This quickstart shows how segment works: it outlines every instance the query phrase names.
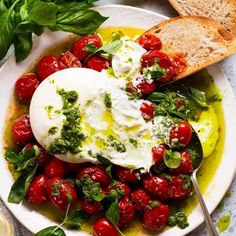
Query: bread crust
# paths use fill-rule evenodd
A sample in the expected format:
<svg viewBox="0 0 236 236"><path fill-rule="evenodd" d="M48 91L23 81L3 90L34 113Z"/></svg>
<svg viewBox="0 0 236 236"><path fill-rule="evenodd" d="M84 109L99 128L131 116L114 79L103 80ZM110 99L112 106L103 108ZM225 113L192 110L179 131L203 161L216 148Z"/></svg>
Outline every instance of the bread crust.
<svg viewBox="0 0 236 236"><path fill-rule="evenodd" d="M223 26L219 23L209 18L196 16L179 16L165 21L153 27L144 33L144 34L148 33L153 34L160 38L163 44L163 48L161 50L169 54L178 53L183 53L187 62L187 68L182 72L175 77L175 80L181 79L198 71L210 65L215 63L236 52L236 40L235 36L231 33Z"/></svg>

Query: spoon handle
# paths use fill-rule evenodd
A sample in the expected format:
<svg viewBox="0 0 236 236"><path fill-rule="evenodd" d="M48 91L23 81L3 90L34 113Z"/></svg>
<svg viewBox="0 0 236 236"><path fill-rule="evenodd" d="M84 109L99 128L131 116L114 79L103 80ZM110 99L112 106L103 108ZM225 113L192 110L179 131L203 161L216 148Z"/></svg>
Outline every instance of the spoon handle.
<svg viewBox="0 0 236 236"><path fill-rule="evenodd" d="M194 172L191 176L191 180L200 204L202 210L204 215L206 226L207 224L208 231L210 236L217 236L219 235L213 223L210 215L207 208L204 200L197 183L196 176L196 172Z"/></svg>

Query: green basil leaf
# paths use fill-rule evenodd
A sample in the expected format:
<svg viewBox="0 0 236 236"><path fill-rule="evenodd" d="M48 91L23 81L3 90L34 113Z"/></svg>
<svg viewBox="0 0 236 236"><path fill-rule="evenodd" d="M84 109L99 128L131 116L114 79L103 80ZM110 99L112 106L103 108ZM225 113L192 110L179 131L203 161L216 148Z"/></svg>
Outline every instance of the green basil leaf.
<svg viewBox="0 0 236 236"><path fill-rule="evenodd" d="M107 18L101 15L97 12L93 10L89 10L73 11L59 13L57 17L57 23L55 27L55 29L69 32L81 35L93 34Z"/></svg>
<svg viewBox="0 0 236 236"><path fill-rule="evenodd" d="M0 16L3 12L4 13L5 10L7 10L7 8L4 2L4 0L0 0Z"/></svg>
<svg viewBox="0 0 236 236"><path fill-rule="evenodd" d="M148 96L147 99L153 102L161 102L167 100L168 100L168 96L164 93L158 92L154 92Z"/></svg>
<svg viewBox="0 0 236 236"><path fill-rule="evenodd" d="M204 108L208 108L209 106L207 105L205 93L199 90L192 87L187 87L186 89L185 87L185 92L186 92L188 97L194 101L200 106Z"/></svg>
<svg viewBox="0 0 236 236"><path fill-rule="evenodd" d="M77 210L72 214L67 216L67 217L64 222L65 225L69 228L76 229L80 229L81 226L90 219L91 216L87 213L80 209L78 210Z"/></svg>
<svg viewBox="0 0 236 236"><path fill-rule="evenodd" d="M174 151L166 150L164 154L164 162L166 166L173 169L178 168L182 160L182 158L179 152Z"/></svg>
<svg viewBox="0 0 236 236"><path fill-rule="evenodd" d="M93 54L98 50L98 46L97 48L94 44L88 44L85 46L85 50L90 53L94 53Z"/></svg>
<svg viewBox="0 0 236 236"><path fill-rule="evenodd" d="M114 40L116 41L112 41L106 44L102 47L97 50L96 53L107 53L112 55L116 53L118 49L122 47L123 43L121 40Z"/></svg>
<svg viewBox="0 0 236 236"><path fill-rule="evenodd" d="M26 21L19 23L16 28L15 33L22 33L33 32L37 35L39 36L43 33L44 29L43 26L41 26L33 22L29 21Z"/></svg>
<svg viewBox="0 0 236 236"><path fill-rule="evenodd" d="M56 25L56 21L58 8L56 4L52 3L38 2L36 5L35 3L33 7L29 12L29 16L31 20L40 25L45 26L54 26Z"/></svg>
<svg viewBox="0 0 236 236"><path fill-rule="evenodd" d="M36 166L24 172L15 182L12 186L8 197L8 202L13 203L20 203L24 198L28 190L30 184L36 172L37 168L37 166Z"/></svg>
<svg viewBox="0 0 236 236"><path fill-rule="evenodd" d="M42 230L41 230L34 235L36 236L66 236L65 232L60 227L56 226L51 226L46 228Z"/></svg>
<svg viewBox="0 0 236 236"><path fill-rule="evenodd" d="M16 61L17 63L23 61L30 53L31 52L33 43L32 42L32 34L30 31L29 33L15 34L14 41L15 53Z"/></svg>
<svg viewBox="0 0 236 236"><path fill-rule="evenodd" d="M14 35L15 25L15 12L13 8L14 8L15 4L13 4L12 7L5 11L0 17L0 60L4 58L10 47L12 43ZM17 0L16 4L18 2Z"/></svg>
<svg viewBox="0 0 236 236"><path fill-rule="evenodd" d="M96 157L103 167L107 167L113 164L112 163L109 159L108 159L104 157L101 155L97 155Z"/></svg>
<svg viewBox="0 0 236 236"><path fill-rule="evenodd" d="M119 211L118 198L115 199L115 200L110 206L106 212L106 217L112 224L116 226L118 224L119 220Z"/></svg>

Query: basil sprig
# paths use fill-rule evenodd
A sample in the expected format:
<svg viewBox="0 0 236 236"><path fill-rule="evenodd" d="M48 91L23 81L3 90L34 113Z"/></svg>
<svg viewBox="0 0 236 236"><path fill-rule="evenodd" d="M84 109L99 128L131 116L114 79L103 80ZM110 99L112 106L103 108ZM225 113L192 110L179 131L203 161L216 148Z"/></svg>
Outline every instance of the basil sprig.
<svg viewBox="0 0 236 236"><path fill-rule="evenodd" d="M74 33L80 35L85 35L94 33L96 29L108 18L101 15L96 11L90 9L94 0L84 0L80 1L68 0L18 0L14 1L2 0L0 2L0 60L3 59L11 45L13 44L15 48L16 62L21 62L29 55L32 49L32 34L41 35L45 28L55 31L59 30Z"/></svg>

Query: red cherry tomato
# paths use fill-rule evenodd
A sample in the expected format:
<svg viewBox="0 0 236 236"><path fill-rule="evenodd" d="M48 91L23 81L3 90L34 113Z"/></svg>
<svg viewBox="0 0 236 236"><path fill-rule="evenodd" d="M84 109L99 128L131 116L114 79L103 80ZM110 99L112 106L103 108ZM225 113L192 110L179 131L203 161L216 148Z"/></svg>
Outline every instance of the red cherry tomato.
<svg viewBox="0 0 236 236"><path fill-rule="evenodd" d="M184 68L185 70L187 66L187 63L185 59L184 60L184 55L179 53L180 54L177 54L169 55L169 57L176 72L178 74L182 72L183 72Z"/></svg>
<svg viewBox="0 0 236 236"><path fill-rule="evenodd" d="M150 197L143 189L139 188L137 189L131 193L131 200L134 206L135 211L141 211L148 205L150 198Z"/></svg>
<svg viewBox="0 0 236 236"><path fill-rule="evenodd" d="M109 184L110 183L110 179L108 175L107 175L105 171L101 166L96 165L92 165L87 167L86 167L79 171L78 176L77 174L77 179L81 179L84 175L89 175L93 181L100 183L103 186L105 186Z"/></svg>
<svg viewBox="0 0 236 236"><path fill-rule="evenodd" d="M50 200L55 207L63 211L65 211L67 208L70 203L72 207L74 205L75 205L78 199L78 197L75 189L73 185L67 181L62 179L63 178L56 177L47 181L46 186L47 194Z"/></svg>
<svg viewBox="0 0 236 236"><path fill-rule="evenodd" d="M120 234L114 226L105 218L102 218L98 220L93 226L93 235L96 236L120 236Z"/></svg>
<svg viewBox="0 0 236 236"><path fill-rule="evenodd" d="M157 87L156 83L154 82L150 83L146 81L142 81L141 83L137 85L137 87L141 92L144 95L150 94L156 91Z"/></svg>
<svg viewBox="0 0 236 236"><path fill-rule="evenodd" d="M47 55L42 58L41 59L38 64L38 69L37 67L38 74L41 80L43 80L45 79L52 74L63 69L64 67L61 63L56 57L51 55Z"/></svg>
<svg viewBox="0 0 236 236"><path fill-rule="evenodd" d="M111 184L110 184L107 189L106 191L106 195L108 195L114 191L118 193L118 195L122 197L126 196L127 197L129 196L131 191L130 186L125 183L119 182L115 182Z"/></svg>
<svg viewBox="0 0 236 236"><path fill-rule="evenodd" d="M92 56L88 61L87 64L87 68L89 68L100 72L101 71L104 69L108 69L110 66L110 62L104 58L101 57L97 55L94 55L96 56Z"/></svg>
<svg viewBox="0 0 236 236"><path fill-rule="evenodd" d="M27 201L32 202L36 204L40 204L46 201L47 200L46 183L48 179L47 178L45 175L41 174L41 175L36 176L31 183L28 190L26 197Z"/></svg>
<svg viewBox="0 0 236 236"><path fill-rule="evenodd" d="M144 53L141 59L141 64L143 68L149 67L155 65L153 64L157 63L163 68L166 70L167 74L161 81L163 82L167 82L171 80L176 74L176 73L173 66L171 61L168 56L168 55L163 52L157 50L154 50Z"/></svg>
<svg viewBox="0 0 236 236"><path fill-rule="evenodd" d="M61 53L61 55L59 59L62 64L67 68L73 68L82 67L82 65L78 58L72 53L70 51L66 51L66 52Z"/></svg>
<svg viewBox="0 0 236 236"><path fill-rule="evenodd" d="M166 147L164 144L159 144L161 145L155 146L152 148L152 157L155 164L156 165L158 165L162 163L163 161L164 154L167 148Z"/></svg>
<svg viewBox="0 0 236 236"><path fill-rule="evenodd" d="M169 186L169 190L168 188L170 198L177 199L179 199L187 197L191 191L192 183L191 185L191 181L189 177L189 176L180 175L178 176L170 176Z"/></svg>
<svg viewBox="0 0 236 236"><path fill-rule="evenodd" d="M81 202L81 206L84 211L89 214L92 215L96 214L102 211L103 210L103 206L101 202L91 201L85 200L87 199L82 199Z"/></svg>
<svg viewBox="0 0 236 236"><path fill-rule="evenodd" d="M93 34L95 35L90 35L83 37L79 40L73 45L73 52L77 58L81 61L82 61L91 53L87 51L86 48L87 45L92 45L98 48L102 47L102 42L100 38L97 34Z"/></svg>
<svg viewBox="0 0 236 236"><path fill-rule="evenodd" d="M13 125L12 134L14 141L19 144L24 144L30 142L30 141L33 137L33 134L31 128L30 122L29 115L24 115L14 121Z"/></svg>
<svg viewBox="0 0 236 236"><path fill-rule="evenodd" d="M119 166L115 166L114 170L114 174L115 178L116 179L122 182L133 184L135 184L140 178L140 171L138 170L133 170L129 169Z"/></svg>
<svg viewBox="0 0 236 236"><path fill-rule="evenodd" d="M166 226L168 219L170 211L168 206L160 203L161 202L155 201L151 201L155 203L154 204L150 204L150 207L145 208L142 220L143 226L148 229L153 230L159 230ZM157 206L154 205L156 204ZM153 205L155 206L152 206Z"/></svg>
<svg viewBox="0 0 236 236"><path fill-rule="evenodd" d="M150 50L160 50L162 46L162 43L160 39L154 35L152 34L143 34L143 35L139 37L138 42L143 48L149 51Z"/></svg>
<svg viewBox="0 0 236 236"><path fill-rule="evenodd" d="M141 106L140 110L144 119L147 120L149 120L153 118L154 114L154 109L153 105L146 102L143 102Z"/></svg>
<svg viewBox="0 0 236 236"><path fill-rule="evenodd" d="M189 143L192 137L192 130L191 126L187 121L181 120L178 124L171 129L170 134L170 146L172 147L176 147L178 148L179 146L183 148L184 147L186 147Z"/></svg>
<svg viewBox="0 0 236 236"><path fill-rule="evenodd" d="M144 177L143 182L143 186L144 188L152 197L156 197L164 201L165 200L167 200L169 196L168 195L168 182L164 177L160 176L152 176L148 175Z"/></svg>
<svg viewBox="0 0 236 236"><path fill-rule="evenodd" d="M65 177L65 176L67 172L66 166L67 167L66 163L56 158L52 158L49 163L45 166L44 172L45 174L48 178L61 177L61 178Z"/></svg>
<svg viewBox="0 0 236 236"><path fill-rule="evenodd" d="M178 168L174 169L172 169L170 170L172 174L178 175L182 174L186 175L187 174L191 174L193 170L193 166L191 162L191 158L190 154L186 151L182 151L181 153L180 151L180 154L183 159L180 164Z"/></svg>
<svg viewBox="0 0 236 236"><path fill-rule="evenodd" d="M39 81L37 75L33 73L28 73L19 78L16 82L15 87L15 91L17 95L21 101L26 101L31 99L35 91L39 84Z"/></svg>
<svg viewBox="0 0 236 236"><path fill-rule="evenodd" d="M121 228L125 228L133 218L135 214L134 208L133 205L130 200L126 197L125 197L120 200L118 206L119 204L119 218L118 227Z"/></svg>

